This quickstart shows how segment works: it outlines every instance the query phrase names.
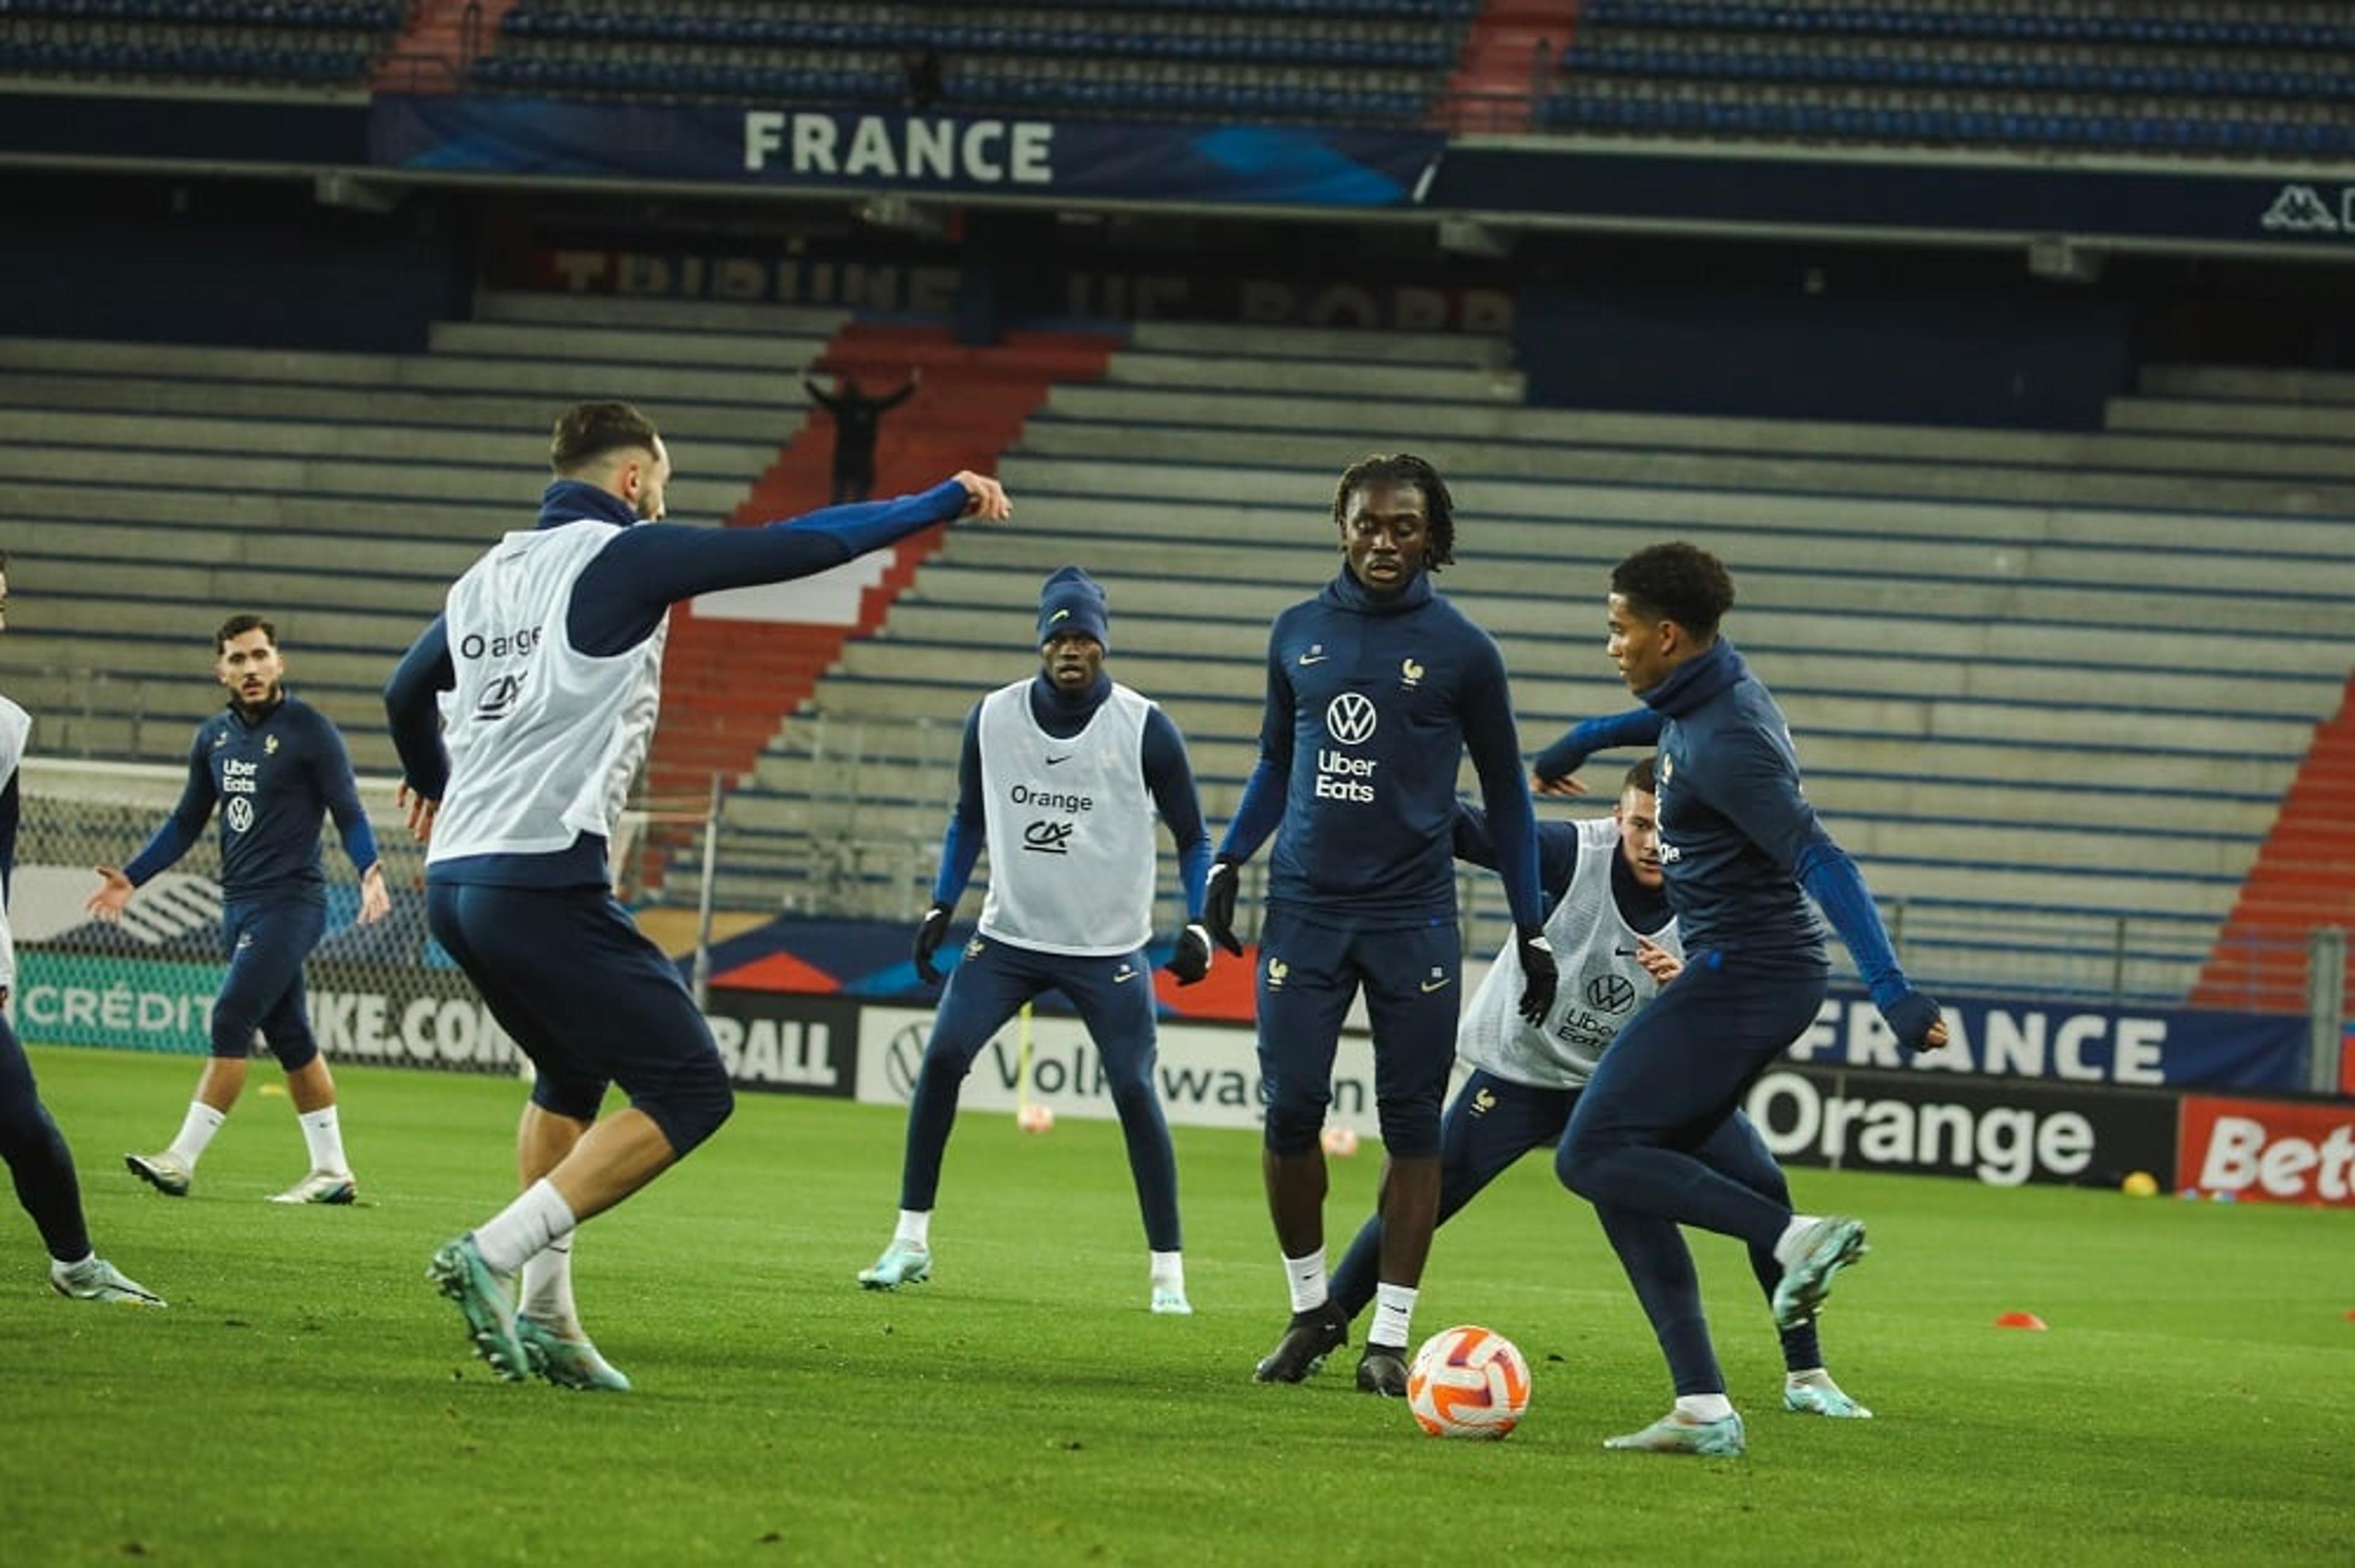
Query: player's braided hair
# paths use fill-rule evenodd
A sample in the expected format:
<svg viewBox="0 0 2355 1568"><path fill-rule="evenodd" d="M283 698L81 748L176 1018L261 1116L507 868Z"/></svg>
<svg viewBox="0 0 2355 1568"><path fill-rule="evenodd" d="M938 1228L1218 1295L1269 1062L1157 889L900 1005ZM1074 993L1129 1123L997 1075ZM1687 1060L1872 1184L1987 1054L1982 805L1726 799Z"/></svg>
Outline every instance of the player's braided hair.
<svg viewBox="0 0 2355 1568"><path fill-rule="evenodd" d="M1715 635L1721 617L1734 604L1735 591L1729 572L1718 557L1689 542L1676 541L1646 547L1626 557L1614 570L1610 581L1611 592L1621 596L1644 617L1673 621L1703 643Z"/></svg>
<svg viewBox="0 0 2355 1568"><path fill-rule="evenodd" d="M549 457L551 470L560 477L577 476L598 459L624 449L653 453L660 437L652 422L634 406L624 401L584 401L568 407L555 422Z"/></svg>
<svg viewBox="0 0 2355 1568"><path fill-rule="evenodd" d="M1337 482L1331 512L1337 526L1345 523L1350 496L1358 490L1377 484L1412 485L1423 492L1428 517L1428 530L1423 569L1434 573L1454 560L1453 547L1455 533L1452 496L1444 481L1428 461L1409 453L1367 455L1348 467Z"/></svg>

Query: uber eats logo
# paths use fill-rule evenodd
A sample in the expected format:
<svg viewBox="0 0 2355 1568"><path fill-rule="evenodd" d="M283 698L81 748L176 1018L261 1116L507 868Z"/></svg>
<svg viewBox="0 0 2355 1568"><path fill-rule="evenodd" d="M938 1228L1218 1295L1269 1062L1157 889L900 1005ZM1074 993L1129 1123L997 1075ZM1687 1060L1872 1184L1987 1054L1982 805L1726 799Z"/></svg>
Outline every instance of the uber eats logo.
<svg viewBox="0 0 2355 1568"><path fill-rule="evenodd" d="M1360 692L1346 691L1335 696L1327 704L1325 715L1326 729L1333 744L1318 747L1315 781L1316 798L1370 804L1376 798L1372 780L1380 764L1373 757L1354 755L1338 748L1357 748L1370 741L1378 730L1379 713L1372 701Z"/></svg>

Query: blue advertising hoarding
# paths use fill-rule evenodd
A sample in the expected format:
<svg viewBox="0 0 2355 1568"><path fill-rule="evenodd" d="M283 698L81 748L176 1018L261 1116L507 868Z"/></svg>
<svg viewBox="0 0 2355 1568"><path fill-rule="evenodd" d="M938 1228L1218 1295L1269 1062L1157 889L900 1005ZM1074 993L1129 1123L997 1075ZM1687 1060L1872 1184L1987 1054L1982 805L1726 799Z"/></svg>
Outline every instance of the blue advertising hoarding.
<svg viewBox="0 0 2355 1568"><path fill-rule="evenodd" d="M379 95L370 107L369 150L375 165L414 171L727 182L772 187L934 191L945 194L1374 208L1407 205L1444 143L1435 132L1263 125L1175 124L991 116L917 115L818 109L577 103L529 99Z"/></svg>

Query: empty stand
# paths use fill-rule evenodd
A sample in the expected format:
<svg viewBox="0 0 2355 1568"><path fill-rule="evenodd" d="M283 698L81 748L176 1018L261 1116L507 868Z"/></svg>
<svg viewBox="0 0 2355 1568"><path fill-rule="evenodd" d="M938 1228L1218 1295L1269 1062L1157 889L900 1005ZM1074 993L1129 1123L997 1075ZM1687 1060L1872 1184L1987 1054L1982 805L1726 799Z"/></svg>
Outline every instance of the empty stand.
<svg viewBox="0 0 2355 1568"><path fill-rule="evenodd" d="M925 392L886 422L880 483L888 492L1001 458L1017 516L915 543L867 589L852 624L821 629L678 616L656 763L665 793L731 785L719 855L723 906L906 915L921 905L946 816L964 715L986 689L1028 677L1038 582L1076 560L1111 587L1114 675L1163 702L1189 737L1208 816L1223 825L1253 761L1267 621L1331 573L1331 484L1364 451L1422 450L1454 481L1464 558L1440 582L1506 650L1530 749L1575 719L1629 703L1602 656L1601 601L1610 564L1642 542L1691 537L1727 557L1742 595L1729 628L1791 714L1818 809L1865 866L1915 966L1932 986L2243 1003L2261 994L2249 955L2343 899L2344 716L2344 607L2355 592L2355 401L2344 379L2158 367L2098 433L2055 434L1532 410L1501 339L1145 324L1122 346L1044 334L976 354L928 329L849 323L842 313L700 302L491 294L422 355L395 357L0 339L0 399L8 404L16 598L0 669L47 753L173 760L210 698L209 630L231 608L277 614L295 685L344 726L364 773L391 771L376 694L394 656L435 611L446 582L537 499L551 411L577 396L626 395L655 411L678 455L677 515L741 518L798 509L821 493L826 430L807 421L800 372L818 363L887 385L921 362ZM1482 877L1465 881L1479 942L1493 941L1501 902ZM1606 795L1616 760L1585 771Z"/></svg>
<svg viewBox="0 0 2355 1568"><path fill-rule="evenodd" d="M1331 479L1364 449L1413 445L1453 475L1465 527L1462 562L1441 583L1502 642L1531 745L1573 719L1628 702L1601 656L1600 601L1609 565L1629 548L1664 536L1700 539L1734 564L1743 600L1730 628L1791 711L1819 807L1867 867L1917 965L1936 983L2180 998L2263 842L2317 716L2331 709L2348 668L2335 628L2355 572L2344 519L2355 507L2344 443L1892 429L1529 410L1494 341L1146 325L1100 382L1060 388L1003 469L1019 509L1009 527L954 531L872 640L854 644L733 804L720 863L740 899L801 904L820 842L867 847L822 896L868 896L875 913L919 906L954 784L950 761L964 712L984 689L1029 673L1028 606L1045 572L1077 560L1112 587L1115 675L1164 702L1188 735L1213 822L1230 815L1252 759L1267 620L1328 574ZM2215 656L2218 625L2235 627L2229 668Z"/></svg>
<svg viewBox="0 0 2355 1568"><path fill-rule="evenodd" d="M1540 123L1581 132L1940 145L2034 145L2187 155L2333 157L2355 149L2355 26L2342 7L2315 4L2221 8L2194 0L2095 0L2062 6L2009 0L1903 0L1891 5L1761 5L1743 0L1585 0L1576 38L1561 56L1561 76L1540 111Z"/></svg>

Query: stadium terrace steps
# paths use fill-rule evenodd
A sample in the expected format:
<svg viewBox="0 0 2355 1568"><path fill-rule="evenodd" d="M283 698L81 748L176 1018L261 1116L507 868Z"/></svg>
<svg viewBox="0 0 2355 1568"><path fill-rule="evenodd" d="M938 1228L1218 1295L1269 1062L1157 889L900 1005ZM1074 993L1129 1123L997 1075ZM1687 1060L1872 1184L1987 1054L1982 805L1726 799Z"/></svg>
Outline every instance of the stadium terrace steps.
<svg viewBox="0 0 2355 1568"><path fill-rule="evenodd" d="M2192 996L2205 1005L2228 1005L2228 998L2267 1010L2303 1011L2308 996L2305 954L2308 932L2318 926L2355 927L2355 676L2350 676L2340 707L2314 729L2311 742L2241 893L2217 937ZM2345 976L2349 995L2355 995L2355 954Z"/></svg>
<svg viewBox="0 0 2355 1568"><path fill-rule="evenodd" d="M1412 435L1391 435L1386 445L1412 445L1448 473L1497 480L1530 480L1737 492L1742 499L1774 489L1807 505L1851 496L1850 507L1902 496L1937 496L1955 504L1998 500L2041 507L2109 507L2162 511L2224 511L2295 507L2304 512L2355 516L2355 468L2338 446L2316 456L2312 465L2335 469L2328 479L2296 474L2304 459L2259 475L2189 475L2185 474L2111 474L1925 461L1895 464L1881 457L1766 457L1726 452L1610 450L1522 438L1516 430L1506 442L1420 431ZM1156 457L1197 464L1238 464L1261 469L1311 465L1342 441L1366 445L1365 433L1220 426L1171 426L1156 435ZM1067 421L1040 423L1025 445L1027 455L1117 461L1134 450L1130 426L1116 419L1083 423Z"/></svg>
<svg viewBox="0 0 2355 1568"><path fill-rule="evenodd" d="M943 749L980 692L1032 668L1025 632L1039 577L1070 560L1085 562L1113 590L1114 674L1161 700L1188 733L1208 812L1225 816L1252 760L1267 618L1328 574L1331 476L1356 452L1406 444L1437 455L1466 517L1465 559L1440 584L1505 645L1531 748L1569 719L1628 702L1602 661L1599 593L1611 564L1636 543L1684 534L1724 551L1742 585L1735 634L1793 714L1816 800L1905 920L1908 944L1934 983L2125 985L2145 997L2182 997L2270 822L2313 720L2345 679L2341 607L2355 589L2355 469L2336 448L2291 440L1919 430L1533 411L1486 394L1433 393L1409 350L1339 333L1312 339L1193 338L1179 335L1118 354L1103 382L1061 389L1002 468L1018 507L1011 527L953 530L872 640L852 646L737 799L762 864L792 865L844 831L895 847L861 875L879 904L922 899L954 778ZM815 805L848 748L887 782L868 799ZM1257 360L1216 388L1166 362L1174 354ZM1416 390L1369 394L1356 371L1380 357ZM823 722L838 743L817 757L794 752L795 727ZM926 846L901 888L880 867L913 838ZM2119 782L2116 793L2073 784L2061 815L2043 808L2062 779ZM2216 659L2218 624L2253 627L2231 661Z"/></svg>
<svg viewBox="0 0 2355 1568"><path fill-rule="evenodd" d="M2260 402L2333 405L2355 411L2355 372L2341 370L2303 370L2227 366L2152 365L2144 367L2137 377L2138 389L2145 396L2204 400L2243 400Z"/></svg>
<svg viewBox="0 0 2355 1568"><path fill-rule="evenodd" d="M2309 442L2344 442L2355 433L2355 404L2146 396L2111 399L2105 420L2112 430L2236 435Z"/></svg>
<svg viewBox="0 0 2355 1568"><path fill-rule="evenodd" d="M957 471L992 472L1057 379L1101 375L1110 342L1078 335L1018 333L986 349L958 345L942 329L880 325L848 326L827 344L813 367L829 375L861 376L876 387L898 387L919 367L924 373L906 404L885 421L875 453L878 495L913 492ZM930 529L897 545L879 582L859 593L857 625L819 627L711 619L689 604L675 614L664 687L664 710L647 767L647 791L660 797L706 793L713 779L743 775L854 633L873 632L943 535ZM824 504L830 492L834 433L830 421L812 419L760 469L750 496L730 518L737 526L804 512ZM707 671L741 668L748 656L767 665L762 677L718 697Z"/></svg>

